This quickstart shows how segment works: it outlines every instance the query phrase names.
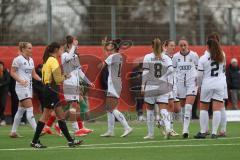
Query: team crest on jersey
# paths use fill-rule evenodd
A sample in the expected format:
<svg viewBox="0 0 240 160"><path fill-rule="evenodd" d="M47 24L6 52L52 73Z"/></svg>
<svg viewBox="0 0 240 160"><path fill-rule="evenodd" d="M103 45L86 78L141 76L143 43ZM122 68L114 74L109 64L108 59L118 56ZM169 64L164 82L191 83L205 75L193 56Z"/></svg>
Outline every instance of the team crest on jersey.
<svg viewBox="0 0 240 160"><path fill-rule="evenodd" d="M178 63L179 62L182 60L178 59Z"/></svg>
<svg viewBox="0 0 240 160"><path fill-rule="evenodd" d="M24 65L27 65L26 61L25 63L24 61Z"/></svg>
<svg viewBox="0 0 240 160"><path fill-rule="evenodd" d="M193 89L192 93L194 94L195 92Z"/></svg>
<svg viewBox="0 0 240 160"><path fill-rule="evenodd" d="M192 59L190 59L189 62L192 62Z"/></svg>

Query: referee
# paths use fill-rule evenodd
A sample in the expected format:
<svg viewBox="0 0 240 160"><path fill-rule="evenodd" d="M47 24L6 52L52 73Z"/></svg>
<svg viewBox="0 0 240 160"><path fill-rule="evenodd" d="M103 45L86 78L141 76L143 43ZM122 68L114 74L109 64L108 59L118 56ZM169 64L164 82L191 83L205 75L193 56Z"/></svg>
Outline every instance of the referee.
<svg viewBox="0 0 240 160"><path fill-rule="evenodd" d="M63 46L56 42L52 42L45 50L43 58L42 79L43 85L44 83L44 100L43 105L44 103L43 109L44 107L43 113L38 122L34 136L30 146L34 148L45 148L47 147L40 143L39 138L46 121L47 121L52 111L53 110L54 110L58 119L58 123L61 130L68 142L68 146L70 147L74 147L81 144L83 140L75 140L70 136L64 117L64 113L61 106L59 96L58 96L60 85L65 79L70 78L70 76L68 75L62 75L62 72L59 64L57 58L59 55L60 57L63 52Z"/></svg>

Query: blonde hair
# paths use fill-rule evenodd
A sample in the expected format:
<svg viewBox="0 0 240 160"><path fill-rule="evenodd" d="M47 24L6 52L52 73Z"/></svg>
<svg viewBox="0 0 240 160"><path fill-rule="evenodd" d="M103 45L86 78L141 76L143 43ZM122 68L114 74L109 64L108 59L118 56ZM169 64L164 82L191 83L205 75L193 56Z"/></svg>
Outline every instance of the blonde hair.
<svg viewBox="0 0 240 160"><path fill-rule="evenodd" d="M160 55L161 54L163 49L162 48L162 43L160 39L159 38L155 38L152 42L152 46L154 54L156 55Z"/></svg>
<svg viewBox="0 0 240 160"><path fill-rule="evenodd" d="M28 42L19 42L19 49L22 53L23 49L25 49L26 48L28 44L32 44Z"/></svg>

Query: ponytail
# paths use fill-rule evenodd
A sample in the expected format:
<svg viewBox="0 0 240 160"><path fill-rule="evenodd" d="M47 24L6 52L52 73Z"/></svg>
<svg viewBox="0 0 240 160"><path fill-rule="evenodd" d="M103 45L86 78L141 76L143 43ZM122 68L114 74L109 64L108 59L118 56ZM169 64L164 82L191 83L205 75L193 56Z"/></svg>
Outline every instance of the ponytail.
<svg viewBox="0 0 240 160"><path fill-rule="evenodd" d="M45 49L43 57L43 63L44 65L50 56L49 51L49 47L48 45Z"/></svg>
<svg viewBox="0 0 240 160"><path fill-rule="evenodd" d="M162 44L160 39L159 38L155 38L152 42L152 46L154 54L156 55L160 55L162 52Z"/></svg>
<svg viewBox="0 0 240 160"><path fill-rule="evenodd" d="M56 42L52 42L51 44L47 46L44 52L43 59L43 64L45 64L50 56L57 51L56 50L56 49L60 49L61 45L60 44Z"/></svg>
<svg viewBox="0 0 240 160"><path fill-rule="evenodd" d="M224 60L224 56L221 48L220 47L219 42L215 39L209 39L207 42L207 46L208 46L211 57L211 59L219 63L222 63Z"/></svg>

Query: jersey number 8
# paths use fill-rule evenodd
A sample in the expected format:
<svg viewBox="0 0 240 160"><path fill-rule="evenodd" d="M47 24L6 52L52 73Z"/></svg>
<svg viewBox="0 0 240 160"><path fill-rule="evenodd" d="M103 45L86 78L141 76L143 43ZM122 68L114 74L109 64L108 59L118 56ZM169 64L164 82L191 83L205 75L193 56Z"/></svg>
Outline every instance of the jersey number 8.
<svg viewBox="0 0 240 160"><path fill-rule="evenodd" d="M154 66L154 74L156 78L160 78L161 76L162 64L160 63L155 63Z"/></svg>

